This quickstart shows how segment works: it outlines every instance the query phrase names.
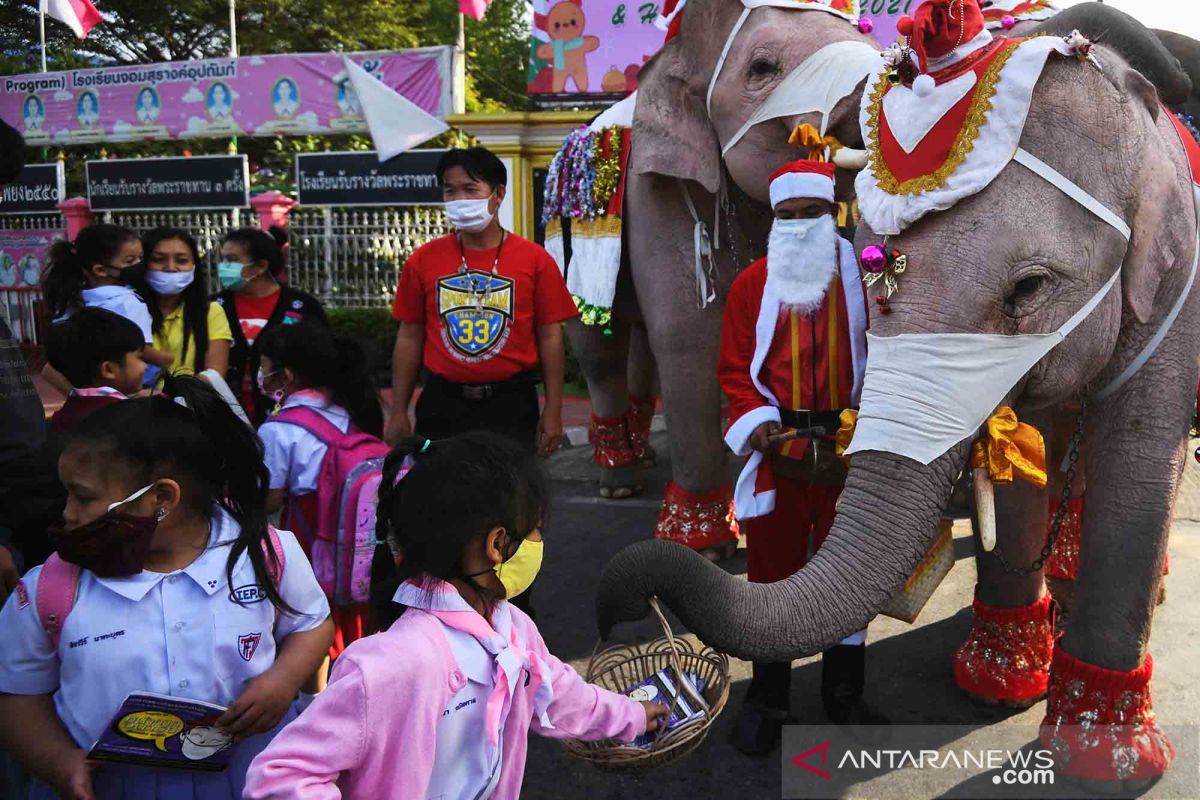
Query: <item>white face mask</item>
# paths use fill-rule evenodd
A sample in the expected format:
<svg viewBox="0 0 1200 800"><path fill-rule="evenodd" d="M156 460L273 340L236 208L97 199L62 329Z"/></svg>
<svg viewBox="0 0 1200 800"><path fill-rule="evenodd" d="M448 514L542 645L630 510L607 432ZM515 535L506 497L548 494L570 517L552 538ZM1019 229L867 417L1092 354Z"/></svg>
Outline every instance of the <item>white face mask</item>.
<svg viewBox="0 0 1200 800"><path fill-rule="evenodd" d="M158 295L173 296L181 293L190 286L194 279L195 271L191 270L184 272L147 271L146 276L147 282L152 290Z"/></svg>
<svg viewBox="0 0 1200 800"><path fill-rule="evenodd" d="M767 284L771 292L785 305L805 312L820 305L837 270L838 239L835 221L830 213L819 217L808 219L775 220L769 236L767 262Z"/></svg>
<svg viewBox="0 0 1200 800"><path fill-rule="evenodd" d="M490 197L482 199L451 200L445 203L446 212L450 222L458 230L471 233L479 233L486 229L495 216L489 209Z"/></svg>

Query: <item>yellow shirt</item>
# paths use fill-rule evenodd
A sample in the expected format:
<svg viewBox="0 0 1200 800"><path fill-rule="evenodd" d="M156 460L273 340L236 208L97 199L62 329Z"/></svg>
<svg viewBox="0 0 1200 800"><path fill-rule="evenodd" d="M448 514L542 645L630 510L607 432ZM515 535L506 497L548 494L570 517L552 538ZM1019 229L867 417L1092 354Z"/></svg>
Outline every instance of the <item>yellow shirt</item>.
<svg viewBox="0 0 1200 800"><path fill-rule="evenodd" d="M156 349L169 352L174 356L174 362L167 370L172 376L195 375L195 348L194 337L189 338L187 356L183 355L183 303L165 317L160 330L154 334L153 344ZM224 310L216 302L210 302L208 310L207 318L208 338L209 342L220 340L232 341L233 337Z"/></svg>

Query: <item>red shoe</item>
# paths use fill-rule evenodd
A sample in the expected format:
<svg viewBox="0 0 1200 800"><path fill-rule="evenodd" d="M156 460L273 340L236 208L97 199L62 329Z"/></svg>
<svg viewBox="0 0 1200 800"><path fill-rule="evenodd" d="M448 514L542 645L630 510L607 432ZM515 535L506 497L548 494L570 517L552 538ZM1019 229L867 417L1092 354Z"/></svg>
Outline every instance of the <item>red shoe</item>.
<svg viewBox="0 0 1200 800"><path fill-rule="evenodd" d="M1040 726L1040 743L1055 754L1057 769L1061 774L1079 779L1108 782L1122 781L1143 782L1155 780L1170 767L1175 755L1174 747L1165 733L1158 727L1152 707L1150 684L1153 668L1153 659L1148 653L1141 667L1127 672L1107 669L1084 662L1070 655L1059 646L1054 650L1047 713Z"/></svg>
<svg viewBox="0 0 1200 800"><path fill-rule="evenodd" d="M973 698L989 704L1001 704L1018 708L1028 708L1046 695L1054 638L1052 598L1046 594L1032 605L1010 608L1000 608L989 606L976 599L973 605L974 619L968 638L955 653L953 665L956 684Z"/></svg>
<svg viewBox="0 0 1200 800"><path fill-rule="evenodd" d="M628 430L626 417L604 418L592 414L589 432L589 441L593 446L593 460L601 466L610 469L623 467L633 464L637 460L629 444Z"/></svg>

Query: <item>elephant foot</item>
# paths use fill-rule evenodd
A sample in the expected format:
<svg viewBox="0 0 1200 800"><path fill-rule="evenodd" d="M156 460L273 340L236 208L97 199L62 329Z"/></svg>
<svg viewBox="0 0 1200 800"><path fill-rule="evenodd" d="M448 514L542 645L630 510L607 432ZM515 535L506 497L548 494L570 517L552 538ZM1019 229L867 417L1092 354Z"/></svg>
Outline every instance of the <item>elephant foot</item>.
<svg viewBox="0 0 1200 800"><path fill-rule="evenodd" d="M631 395L629 399L630 404L627 414L627 426L629 443L635 459L644 465L651 466L656 462L656 452L649 442L650 432L656 404L656 398L652 395L644 397L636 397Z"/></svg>
<svg viewBox="0 0 1200 800"><path fill-rule="evenodd" d="M1045 594L1041 599L1030 605L1011 608L990 607L976 599L973 605L973 624L967 639L955 652L953 665L956 684L973 699L992 705L1003 705L1015 708L1027 708L1040 700L1047 690L1054 637L1053 602L1049 594Z"/></svg>
<svg viewBox="0 0 1200 800"><path fill-rule="evenodd" d="M1054 753L1057 771L1065 777L1087 783L1093 790L1108 794L1146 787L1164 774L1174 759L1175 751L1170 739L1158 726L1152 706L1150 685L1153 669L1153 659L1148 653L1140 667L1130 671L1111 670L1081 661L1058 646L1054 650L1047 712L1040 726L1041 745Z"/></svg>
<svg viewBox="0 0 1200 800"><path fill-rule="evenodd" d="M601 497L609 499L625 499L640 494L644 489L644 481L641 465L636 462L623 466L602 469L599 492Z"/></svg>
<svg viewBox="0 0 1200 800"><path fill-rule="evenodd" d="M655 533L655 538L674 541L701 552L711 548L736 548L739 527L734 517L732 489L732 483L727 483L710 492L694 494L683 489L671 480L667 486Z"/></svg>
<svg viewBox="0 0 1200 800"><path fill-rule="evenodd" d="M701 550L699 553L712 563L716 564L731 558L736 554L737 545L736 540L732 542L727 542L717 547L711 547Z"/></svg>
<svg viewBox="0 0 1200 800"><path fill-rule="evenodd" d="M629 436L626 416L607 418L597 416L593 413L589 430L589 440L593 447L593 460L602 467L609 470L629 466L638 462L629 443Z"/></svg>

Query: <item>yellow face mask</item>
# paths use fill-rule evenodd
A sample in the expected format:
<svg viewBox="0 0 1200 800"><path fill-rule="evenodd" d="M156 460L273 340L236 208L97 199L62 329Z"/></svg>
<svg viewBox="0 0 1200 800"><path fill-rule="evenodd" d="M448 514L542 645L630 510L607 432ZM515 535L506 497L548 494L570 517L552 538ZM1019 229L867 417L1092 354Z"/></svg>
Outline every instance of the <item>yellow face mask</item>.
<svg viewBox="0 0 1200 800"><path fill-rule="evenodd" d="M504 587L506 599L511 600L529 589L540 569L543 557L543 542L524 539L520 543L514 555L506 561L496 564L493 568Z"/></svg>

